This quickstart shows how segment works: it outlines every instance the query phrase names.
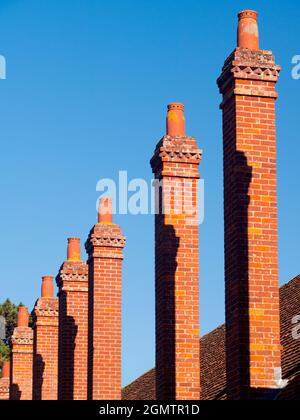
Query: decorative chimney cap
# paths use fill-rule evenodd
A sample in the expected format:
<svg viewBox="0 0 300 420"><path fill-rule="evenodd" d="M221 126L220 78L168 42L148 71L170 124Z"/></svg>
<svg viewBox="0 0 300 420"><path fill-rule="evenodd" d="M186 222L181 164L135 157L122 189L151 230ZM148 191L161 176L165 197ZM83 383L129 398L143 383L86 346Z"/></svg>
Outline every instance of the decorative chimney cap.
<svg viewBox="0 0 300 420"><path fill-rule="evenodd" d="M179 103L172 103L168 105L168 110L172 110L176 109L184 111L185 106L183 105L185 104Z"/></svg>
<svg viewBox="0 0 300 420"><path fill-rule="evenodd" d="M239 20L240 20L244 18L252 18L256 20L257 20L258 14L258 12L251 10L243 10L245 11L241 11L238 15Z"/></svg>

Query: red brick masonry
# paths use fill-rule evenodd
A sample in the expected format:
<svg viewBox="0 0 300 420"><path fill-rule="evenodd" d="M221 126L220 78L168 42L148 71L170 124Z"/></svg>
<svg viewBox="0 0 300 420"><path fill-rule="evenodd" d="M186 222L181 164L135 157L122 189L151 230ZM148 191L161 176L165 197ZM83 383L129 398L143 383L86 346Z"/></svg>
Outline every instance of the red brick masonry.
<svg viewBox="0 0 300 420"><path fill-rule="evenodd" d="M80 260L80 239L71 237L68 241L68 260L62 266L56 280L59 290L59 379L59 400L87 400L88 343L88 268L86 263Z"/></svg>
<svg viewBox="0 0 300 420"><path fill-rule="evenodd" d="M33 388L33 330L28 327L28 309L22 306L19 310L18 327L15 328L11 341L12 349L12 372L10 390L10 400L33 400L33 394L32 392Z"/></svg>
<svg viewBox="0 0 300 420"><path fill-rule="evenodd" d="M53 297L53 277L44 277L43 284L50 288L50 292L44 287L41 298L37 302L35 306L33 315L34 321L34 358L33 381L33 400L57 400L58 396L58 299Z"/></svg>
<svg viewBox="0 0 300 420"><path fill-rule="evenodd" d="M170 104L169 109L167 123L168 134L158 143L151 164L155 177L161 183L161 189L156 189L157 199L160 203L159 213L155 218L155 269L156 287L156 391L158 400L196 400L200 399L199 324L199 238L198 215L198 184L199 176L198 167L202 153L198 148L195 138L185 136L184 128L183 104ZM197 209L194 218L187 212L192 209ZM169 132L174 135L170 137Z"/></svg>
<svg viewBox="0 0 300 420"><path fill-rule="evenodd" d="M102 212L104 206L111 210L111 205L105 198L101 203L99 210L99 223L93 227L86 243L86 249L89 256L88 262L89 270L89 371L88 398L95 400L121 400L121 317L122 295L122 266L123 256L122 251L125 244L125 239L119 226L112 223L112 217Z"/></svg>
<svg viewBox="0 0 300 420"><path fill-rule="evenodd" d="M228 393L229 399L257 398L281 386L281 356L279 310L278 265L277 193L276 188L276 138L275 117L276 85L281 67L276 65L272 52L238 47L226 61L218 84L223 97L221 108L223 112L224 152L224 198L225 220L225 271L226 293L226 332Z"/></svg>

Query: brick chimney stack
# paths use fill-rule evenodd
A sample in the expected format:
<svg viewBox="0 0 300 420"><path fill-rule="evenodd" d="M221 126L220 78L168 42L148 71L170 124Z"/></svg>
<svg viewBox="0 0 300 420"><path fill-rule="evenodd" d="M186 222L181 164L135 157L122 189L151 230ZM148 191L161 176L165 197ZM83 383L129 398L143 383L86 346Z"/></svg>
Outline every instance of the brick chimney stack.
<svg viewBox="0 0 300 420"><path fill-rule="evenodd" d="M225 62L218 84L223 97L221 108L223 112L225 244L226 318L227 384L228 397L233 400L259 398L264 399L282 385L281 376L281 358L279 308L277 216L275 103L277 98L276 85L280 71L271 51L264 51L259 49L257 13L252 11L244 11L239 14L238 46Z"/></svg>
<svg viewBox="0 0 300 420"><path fill-rule="evenodd" d="M56 279L59 292L59 347L58 386L58 396L59 400L87 400L87 379L88 355L88 268L86 263L81 260L80 245L80 238L68 238L67 261L62 265Z"/></svg>
<svg viewBox="0 0 300 420"><path fill-rule="evenodd" d="M12 370L10 393L10 400L32 400L32 393L33 383L32 379L33 373L33 330L28 326L29 322L28 307L20 307L18 314L18 325L15 329L11 340L12 350Z"/></svg>
<svg viewBox="0 0 300 420"><path fill-rule="evenodd" d="M200 358L199 301L199 235L198 212L198 184L200 175L198 169L203 152L198 148L196 139L185 135L184 105L176 103L168 105L167 124L167 133L158 144L151 162L152 169L156 179L160 185L156 190L156 200L159 204L159 211L155 218L156 328L156 399L161 400L200 400Z"/></svg>
<svg viewBox="0 0 300 420"><path fill-rule="evenodd" d="M10 378L10 362L8 361L4 361L2 365L2 375L0 379L0 400L9 400L9 396Z"/></svg>
<svg viewBox="0 0 300 420"><path fill-rule="evenodd" d="M89 383L88 398L95 400L121 400L121 316L122 294L122 272L123 250L125 243L125 239L119 226L113 223L112 216L112 202L110 198L103 198L100 203L98 215L98 223L92 229L86 243L86 249L88 254L89 278Z"/></svg>
<svg viewBox="0 0 300 420"><path fill-rule="evenodd" d="M44 276L42 280L41 296L36 303L33 313L34 327L33 385L33 400L57 400L58 396L58 299L54 297L53 276Z"/></svg>

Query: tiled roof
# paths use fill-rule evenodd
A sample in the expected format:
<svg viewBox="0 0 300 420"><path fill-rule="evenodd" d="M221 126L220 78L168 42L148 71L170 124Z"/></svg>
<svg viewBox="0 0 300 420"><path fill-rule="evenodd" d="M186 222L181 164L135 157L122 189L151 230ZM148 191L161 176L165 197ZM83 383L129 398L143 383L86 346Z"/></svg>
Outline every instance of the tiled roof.
<svg viewBox="0 0 300 420"><path fill-rule="evenodd" d="M283 375L284 379L290 380L287 386L278 396L277 399L286 400L300 400L300 340L293 337L292 331L295 326L292 322L295 316L300 316L300 275L294 279L280 289L281 329L281 340L283 347L282 359ZM225 358L225 324L202 338L201 339L201 377L202 399L207 400L215 400L226 399L226 381ZM123 400L155 400L155 369L151 370L123 389Z"/></svg>

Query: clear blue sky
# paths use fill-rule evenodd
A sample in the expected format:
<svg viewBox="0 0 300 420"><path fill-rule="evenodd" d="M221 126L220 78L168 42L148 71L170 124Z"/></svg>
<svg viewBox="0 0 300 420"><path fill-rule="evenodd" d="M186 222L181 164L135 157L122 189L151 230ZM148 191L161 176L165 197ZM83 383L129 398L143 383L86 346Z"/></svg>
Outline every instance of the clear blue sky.
<svg viewBox="0 0 300 420"><path fill-rule="evenodd" d="M280 99L278 103L278 169L280 224L280 280L283 284L299 273L299 224L300 205L299 182L299 104L300 82L291 78L291 58L300 52L299 37L300 7L297 1L225 1L117 0L108 1L94 0L0 0L0 53L7 59L7 81L0 80L1 173L0 182L1 191L0 230L1 280L0 299L10 298L32 306L40 291L40 277L45 274L56 274L66 255L66 237L80 236L84 242L95 220L96 183L102 177L117 178L118 170L128 170L130 178L152 179L149 161L158 140L164 134L166 105L171 101L185 102L188 133L197 137L204 152L201 173L206 183L206 218L201 230L201 327L203 335L224 321L223 224L222 193L222 147L221 114L218 108L220 98L216 84L224 60L234 48L236 39L237 12L248 7L260 11L261 47L273 50L283 70L279 85ZM154 366L154 232L152 216L120 216L115 219L120 223L128 240L125 252L123 318L123 384L127 383Z"/></svg>

